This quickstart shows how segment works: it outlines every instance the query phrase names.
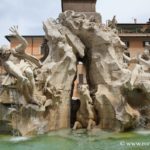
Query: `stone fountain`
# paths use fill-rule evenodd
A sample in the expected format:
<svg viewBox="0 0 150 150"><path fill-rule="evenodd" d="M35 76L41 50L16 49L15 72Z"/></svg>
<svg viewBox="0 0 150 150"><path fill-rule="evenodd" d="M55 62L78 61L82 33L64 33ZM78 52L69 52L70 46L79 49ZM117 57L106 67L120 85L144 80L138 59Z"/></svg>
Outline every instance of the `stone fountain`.
<svg viewBox="0 0 150 150"><path fill-rule="evenodd" d="M148 60L143 57L146 54L142 54L137 58L130 58L125 55L125 44L121 41L115 28L114 21L112 21L110 26L103 25L99 19L93 15L89 16L85 13L70 11L65 11L59 15L58 20L50 19L46 20L43 24L43 28L45 32L46 46L42 47L48 49L48 53L41 62L34 57L25 53L28 42L19 34L17 26L9 29L19 40L21 44L14 49L10 49L6 47L0 47L0 58L7 73L4 77L0 94L0 122L1 120L0 126L4 128L0 130L11 132L12 130L15 135L30 135L41 134L60 129L71 128L70 119L72 118L70 101L73 96L74 87L78 93L78 97L81 102L74 121L73 129L84 128L91 130L95 128L116 131L124 131L136 128L141 125L140 122L142 117L145 117L142 127L144 123L144 128L149 128L149 117L150 113L148 107L150 103L149 97L150 87L150 75L148 71L150 65ZM82 62L85 70L82 77L79 72L78 67L78 62ZM138 62L134 70L129 70L127 65L133 62ZM77 87L73 84L77 79L78 80ZM149 52L145 57L149 58ZM83 77L85 81L81 81Z"/></svg>

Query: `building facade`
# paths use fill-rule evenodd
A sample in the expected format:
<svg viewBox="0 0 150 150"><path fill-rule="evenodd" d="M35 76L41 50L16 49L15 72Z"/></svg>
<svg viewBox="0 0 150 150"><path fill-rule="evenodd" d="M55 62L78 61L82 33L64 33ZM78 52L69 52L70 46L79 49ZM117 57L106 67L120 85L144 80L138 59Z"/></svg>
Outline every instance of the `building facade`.
<svg viewBox="0 0 150 150"><path fill-rule="evenodd" d="M146 22L148 23L143 23L139 24L135 23L131 23L121 24L122 23L117 24L117 28L119 33L119 35L122 41L124 41L131 55L132 58L132 56L136 56L140 53L144 51L145 45L150 44L150 22Z"/></svg>

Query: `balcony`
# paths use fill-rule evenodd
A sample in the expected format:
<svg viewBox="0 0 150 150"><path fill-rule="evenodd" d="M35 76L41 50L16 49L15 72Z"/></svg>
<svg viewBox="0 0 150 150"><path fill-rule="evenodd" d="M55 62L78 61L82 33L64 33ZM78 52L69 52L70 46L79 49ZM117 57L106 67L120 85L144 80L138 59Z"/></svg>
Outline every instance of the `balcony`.
<svg viewBox="0 0 150 150"><path fill-rule="evenodd" d="M146 24L117 24L117 28L119 32L119 34L124 35L132 35L145 36L149 36L150 32L150 24L148 23Z"/></svg>

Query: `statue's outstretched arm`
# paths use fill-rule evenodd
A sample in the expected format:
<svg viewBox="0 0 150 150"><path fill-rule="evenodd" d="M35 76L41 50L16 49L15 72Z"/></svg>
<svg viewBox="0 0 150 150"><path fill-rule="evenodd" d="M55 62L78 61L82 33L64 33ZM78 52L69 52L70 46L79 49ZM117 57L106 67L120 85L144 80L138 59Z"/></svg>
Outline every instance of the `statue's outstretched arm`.
<svg viewBox="0 0 150 150"><path fill-rule="evenodd" d="M137 58L133 57L131 58L124 54L123 53L123 57L129 64L132 63L137 63Z"/></svg>
<svg viewBox="0 0 150 150"><path fill-rule="evenodd" d="M142 58L142 55L139 55L138 57L139 61L143 63L145 65L149 67L150 67L150 61L148 61Z"/></svg>
<svg viewBox="0 0 150 150"><path fill-rule="evenodd" d="M26 48L27 48L28 44L28 42L24 39L26 38L24 38L19 34L18 30L18 26L14 26L9 29L13 35L14 36L19 40L21 44L19 44L18 47L17 45L15 49L17 53L18 52L24 53Z"/></svg>
<svg viewBox="0 0 150 150"><path fill-rule="evenodd" d="M124 54L123 53L123 58L128 62L132 61L131 60L131 58Z"/></svg>

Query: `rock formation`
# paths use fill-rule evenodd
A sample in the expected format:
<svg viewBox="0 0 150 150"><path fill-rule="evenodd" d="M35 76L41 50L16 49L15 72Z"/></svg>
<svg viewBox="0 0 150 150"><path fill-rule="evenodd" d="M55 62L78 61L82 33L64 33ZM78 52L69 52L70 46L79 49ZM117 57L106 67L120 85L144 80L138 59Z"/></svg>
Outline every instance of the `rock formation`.
<svg viewBox="0 0 150 150"><path fill-rule="evenodd" d="M140 124L141 116L146 116L147 117L144 123L145 127L149 127L149 118L148 120L149 110L141 111L139 106L145 107L149 102L149 92L150 86L149 81L146 77L150 76L149 71L146 75L145 71L137 81L134 77L138 77L139 68L134 71L130 71L124 61L125 44L119 39L116 28L112 28L103 25L94 16L88 17L83 13L79 13L71 11L67 11L60 14L59 18L57 20L49 19L43 23L43 28L45 32L45 36L46 42L44 46L47 49L40 68L36 67L33 71L35 84L33 95L33 99L25 96L24 91L20 91L14 81L11 86L4 85L0 96L0 102L4 112L1 112L0 120L6 124L10 124L12 129L16 130L19 134L24 135L39 134L64 128L70 128L70 102L72 95L73 88L72 86L78 73L77 68L78 61L82 61L86 70L86 83L78 82L77 90L79 91L79 96L81 105L77 113L74 129L81 128L91 129L95 127L102 129L111 130L124 131L135 127ZM141 98L136 101L136 96L140 94ZM136 93L139 89L144 94ZM149 67L148 61L143 63ZM17 77L13 76L14 80L18 81ZM12 77L12 75L8 70L8 75ZM139 57L137 62L144 57ZM143 79L148 82L142 82ZM36 101L33 104L31 100ZM78 76L76 80L80 80ZM137 105L138 101L140 105ZM133 60L128 59L132 62Z"/></svg>

